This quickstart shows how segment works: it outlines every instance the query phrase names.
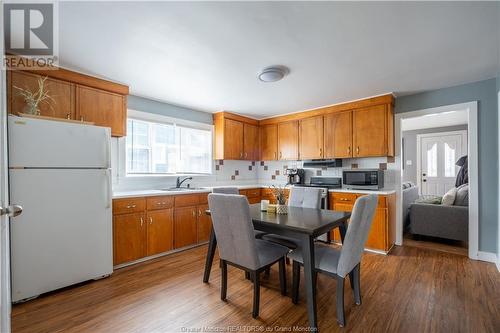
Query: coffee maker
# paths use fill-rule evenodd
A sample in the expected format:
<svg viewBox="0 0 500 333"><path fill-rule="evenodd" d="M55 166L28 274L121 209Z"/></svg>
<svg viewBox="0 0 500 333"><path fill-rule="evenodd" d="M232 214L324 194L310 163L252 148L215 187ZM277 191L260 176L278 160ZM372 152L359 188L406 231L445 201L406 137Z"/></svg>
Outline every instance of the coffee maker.
<svg viewBox="0 0 500 333"><path fill-rule="evenodd" d="M305 173L304 169L296 168L290 168L285 170L285 175L287 175L288 179L287 185L305 184L304 183Z"/></svg>

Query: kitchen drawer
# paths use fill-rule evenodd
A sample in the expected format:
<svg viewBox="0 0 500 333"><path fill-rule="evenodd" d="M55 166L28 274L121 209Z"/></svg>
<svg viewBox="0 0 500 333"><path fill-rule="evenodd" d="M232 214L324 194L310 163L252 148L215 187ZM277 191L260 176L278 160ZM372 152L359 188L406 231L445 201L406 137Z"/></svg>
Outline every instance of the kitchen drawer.
<svg viewBox="0 0 500 333"><path fill-rule="evenodd" d="M113 199L113 214L121 214L139 212L143 212L146 208L146 198L125 198L121 199Z"/></svg>
<svg viewBox="0 0 500 333"><path fill-rule="evenodd" d="M174 205L174 196L157 196L153 197L150 197L146 198L146 202L147 210L151 210L162 209L172 208Z"/></svg>
<svg viewBox="0 0 500 333"><path fill-rule="evenodd" d="M242 195L248 196L247 195L247 190L239 190L239 194Z"/></svg>
<svg viewBox="0 0 500 333"><path fill-rule="evenodd" d="M208 204L208 194L210 193L203 193L199 195L199 204Z"/></svg>
<svg viewBox="0 0 500 333"><path fill-rule="evenodd" d="M357 194L353 193L346 193L334 192L331 196L330 198L332 198L334 203L347 203L354 204L355 200L356 202Z"/></svg>
<svg viewBox="0 0 500 333"><path fill-rule="evenodd" d="M378 198L378 207L381 208L387 208L387 197L385 196L379 195ZM357 194L357 197L360 197L366 195L368 194Z"/></svg>
<svg viewBox="0 0 500 333"><path fill-rule="evenodd" d="M183 207L194 206L198 205L199 201L199 194L188 194L186 195L179 195L175 196L175 207Z"/></svg>
<svg viewBox="0 0 500 333"><path fill-rule="evenodd" d="M246 194L248 198L251 198L260 197L261 193L261 190L257 188L258 189L250 189L246 190Z"/></svg>
<svg viewBox="0 0 500 333"><path fill-rule="evenodd" d="M261 202L261 198L259 197L250 197L248 198L249 204L254 204L259 203Z"/></svg>

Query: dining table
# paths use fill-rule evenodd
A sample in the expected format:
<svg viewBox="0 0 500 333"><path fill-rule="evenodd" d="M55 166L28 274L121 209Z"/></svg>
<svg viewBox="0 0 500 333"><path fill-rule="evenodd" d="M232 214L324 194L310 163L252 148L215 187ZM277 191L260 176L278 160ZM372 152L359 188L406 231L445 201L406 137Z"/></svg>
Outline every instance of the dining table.
<svg viewBox="0 0 500 333"><path fill-rule="evenodd" d="M261 204L250 204L250 214L254 229L263 232L294 238L302 249L307 303L307 309L310 328L317 331L317 317L315 275L315 263L314 244L317 237L339 227L340 235L343 243L347 228L347 222L351 215L350 212L337 211L322 209L295 207L289 206L287 214L268 213L261 210ZM204 271L203 282L208 283L217 245L216 236L213 227L209 239L208 249ZM210 210L206 210L206 214L210 215Z"/></svg>

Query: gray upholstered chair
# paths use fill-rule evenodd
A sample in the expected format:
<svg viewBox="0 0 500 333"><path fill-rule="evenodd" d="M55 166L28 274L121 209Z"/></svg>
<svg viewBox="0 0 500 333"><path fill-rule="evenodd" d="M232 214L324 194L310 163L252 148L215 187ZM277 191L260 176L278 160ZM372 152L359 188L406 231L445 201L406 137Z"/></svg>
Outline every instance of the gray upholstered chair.
<svg viewBox="0 0 500 333"><path fill-rule="evenodd" d="M238 195L216 194L212 193L208 197L209 208L211 212L211 216L214 229L217 240L222 272L221 285L221 299L226 301L227 291L227 264L231 265L241 269L250 274L254 284L253 307L253 318L257 317L259 312L260 288L260 273L277 262L279 263L281 293L286 296L286 286L285 255L288 253L289 249L285 247L258 239L254 238L254 231L247 198L242 195Z"/></svg>
<svg viewBox="0 0 500 333"><path fill-rule="evenodd" d="M347 275L350 275L351 286L354 290L354 295L356 304L361 305L360 280L360 264L361 258L375 212L378 198L374 193L357 199L354 206L341 251L325 245L315 245L315 261L316 273L323 273L337 279L337 320L341 327L345 325L344 306L344 280ZM291 252L289 256L293 261L293 273L292 302L296 304L298 299L300 272L300 267L303 263L302 252L298 249Z"/></svg>
<svg viewBox="0 0 500 333"><path fill-rule="evenodd" d="M212 189L213 194L214 193L225 194L239 195L239 189L236 187L216 187Z"/></svg>
<svg viewBox="0 0 500 333"><path fill-rule="evenodd" d="M303 187L293 187L290 189L290 193L288 202L288 206L296 207L321 209L321 189L317 188ZM261 237L262 239L282 245L287 247L291 249L296 249L298 241L290 237L286 237L278 235L272 234L268 234Z"/></svg>
<svg viewBox="0 0 500 333"><path fill-rule="evenodd" d="M213 193L228 194L235 195L239 195L239 189L236 187L215 187L217 188L213 188L212 191ZM261 237L267 233L255 230L254 229L254 234L256 238L263 238Z"/></svg>

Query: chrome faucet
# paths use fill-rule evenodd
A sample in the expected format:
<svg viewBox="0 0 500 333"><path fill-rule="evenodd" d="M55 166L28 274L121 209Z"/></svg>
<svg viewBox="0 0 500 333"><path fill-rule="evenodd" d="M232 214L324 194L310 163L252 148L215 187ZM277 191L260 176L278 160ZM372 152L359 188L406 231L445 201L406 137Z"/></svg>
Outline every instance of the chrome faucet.
<svg viewBox="0 0 500 333"><path fill-rule="evenodd" d="M192 177L185 177L181 182L181 177L177 177L176 184L176 188L180 188L182 183L183 183L188 180L192 180Z"/></svg>

